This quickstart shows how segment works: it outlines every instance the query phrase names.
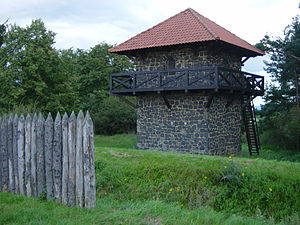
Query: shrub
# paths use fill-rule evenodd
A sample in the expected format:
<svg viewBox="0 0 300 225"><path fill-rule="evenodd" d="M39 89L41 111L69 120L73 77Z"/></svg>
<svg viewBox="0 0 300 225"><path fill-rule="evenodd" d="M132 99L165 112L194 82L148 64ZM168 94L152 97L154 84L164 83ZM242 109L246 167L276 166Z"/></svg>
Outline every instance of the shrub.
<svg viewBox="0 0 300 225"><path fill-rule="evenodd" d="M136 114L134 109L130 106L116 97L111 96L103 100L103 101L98 108L98 111L93 113L92 114L95 124L95 133L98 134L110 135L124 133L134 133L136 128Z"/></svg>

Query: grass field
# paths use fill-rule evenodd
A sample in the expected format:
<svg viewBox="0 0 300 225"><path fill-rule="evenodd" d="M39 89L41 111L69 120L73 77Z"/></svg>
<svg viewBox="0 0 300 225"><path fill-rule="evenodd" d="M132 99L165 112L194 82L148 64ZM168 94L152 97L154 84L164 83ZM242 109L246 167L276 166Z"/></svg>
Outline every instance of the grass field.
<svg viewBox="0 0 300 225"><path fill-rule="evenodd" d="M111 137L103 136L95 137L96 157L97 208L90 210L72 208L39 199L28 198L7 193L0 193L0 224L151 224L155 225L164 224L284 224L300 224L299 214L300 210L300 163L294 161L292 156L288 157L284 152L276 154L271 148L261 156L272 160L245 157L245 145L241 157L195 156L196 155L134 150L135 142L135 135L116 135Z"/></svg>

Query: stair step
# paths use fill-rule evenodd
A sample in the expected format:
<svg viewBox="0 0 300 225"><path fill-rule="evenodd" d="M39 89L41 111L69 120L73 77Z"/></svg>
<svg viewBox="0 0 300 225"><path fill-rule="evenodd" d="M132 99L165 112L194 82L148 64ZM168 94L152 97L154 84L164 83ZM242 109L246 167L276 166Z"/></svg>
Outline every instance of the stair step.
<svg viewBox="0 0 300 225"><path fill-rule="evenodd" d="M254 111L255 109L252 100L250 102L250 97L248 96L243 96L243 102L244 106L243 111L244 123L247 135L248 144L249 150L250 155L258 155L260 146L258 136L256 129L257 129L256 124L256 120Z"/></svg>

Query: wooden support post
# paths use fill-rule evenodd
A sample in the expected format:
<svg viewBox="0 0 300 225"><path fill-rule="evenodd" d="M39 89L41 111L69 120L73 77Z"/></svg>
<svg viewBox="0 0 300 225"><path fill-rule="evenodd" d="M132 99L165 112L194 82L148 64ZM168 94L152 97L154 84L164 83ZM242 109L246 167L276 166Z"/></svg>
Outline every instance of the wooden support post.
<svg viewBox="0 0 300 225"><path fill-rule="evenodd" d="M68 116L65 112L62 119L62 156L63 154L62 161L62 203L66 205L68 204L68 187L69 171L68 144Z"/></svg>
<svg viewBox="0 0 300 225"><path fill-rule="evenodd" d="M13 158L13 116L14 115L10 114L8 119L7 128L7 141L8 159L8 165L9 183L9 191L12 193L16 192L15 191L15 184L13 170L13 163L14 165Z"/></svg>
<svg viewBox="0 0 300 225"><path fill-rule="evenodd" d="M47 123L41 113L39 113L37 120L37 126L36 130L37 130L36 140L36 144L37 152L36 150L37 157L36 162L37 186L36 190L37 192L37 196L38 196L45 190L47 193L47 197L48 195L46 184L46 167L45 162L47 162L47 157L46 159L45 151L50 148L50 152L51 150L51 144L48 140L46 146L45 137L45 127ZM51 131L51 127L48 128L48 133L51 139L52 132ZM50 122L51 125L51 119L48 120L48 127Z"/></svg>
<svg viewBox="0 0 300 225"><path fill-rule="evenodd" d="M1 136L1 140L0 147L1 145L2 159L1 157L2 163L2 191L8 191L9 189L9 179L8 160L8 156L7 137L7 132L8 124L7 126L8 120L6 116L4 116L4 117L1 124L1 131L2 129Z"/></svg>
<svg viewBox="0 0 300 225"><path fill-rule="evenodd" d="M32 195L32 188L31 179L32 181L31 174L31 125L32 119L30 114L27 114L25 122L25 180L26 196L31 197Z"/></svg>
<svg viewBox="0 0 300 225"><path fill-rule="evenodd" d="M19 182L19 192L21 195L25 195L25 190L26 192L25 185L25 119L23 114L21 114L21 115L18 122L18 132L17 145L18 151L18 164Z"/></svg>
<svg viewBox="0 0 300 225"><path fill-rule="evenodd" d="M90 116L88 112L87 112L83 126L83 150L84 154L83 159L84 165L84 194L85 200L84 204L86 208L91 208L95 207L96 203L96 194L95 175L94 154L94 142L93 123Z"/></svg>
<svg viewBox="0 0 300 225"><path fill-rule="evenodd" d="M76 131L77 131L76 138L76 205L82 207L84 206L83 191L84 190L83 183L83 148L82 144L83 140L83 128L84 116L82 111L80 111L77 117L77 121L76 126L77 126Z"/></svg>
<svg viewBox="0 0 300 225"><path fill-rule="evenodd" d="M15 194L19 194L19 181L18 164L18 129L18 121L19 119L17 114L15 114L13 121L13 174L15 182Z"/></svg>
<svg viewBox="0 0 300 225"><path fill-rule="evenodd" d="M62 175L61 177L62 169L62 141L61 134L62 136L61 117L59 112L58 112L55 119L54 125L53 146L53 165L52 163L53 169L53 186L54 198L56 202L60 203L61 201Z"/></svg>
<svg viewBox="0 0 300 225"><path fill-rule="evenodd" d="M37 148L36 144L37 138L37 114L35 113L32 120L31 131L31 174L32 192L32 196L36 197L37 195Z"/></svg>
<svg viewBox="0 0 300 225"><path fill-rule="evenodd" d="M69 164L69 171L68 190L68 205L73 206L75 205L75 192L76 172L76 151L75 147L76 135L76 118L74 112L72 112L69 119L68 130L68 136Z"/></svg>
<svg viewBox="0 0 300 225"><path fill-rule="evenodd" d="M45 163L45 179L46 185L47 199L53 199L54 197L54 193L53 188L54 190L53 175L53 169L52 171L53 163L53 137L54 133L53 128L53 119L50 113L49 113L45 123L45 135L44 137L45 149L44 153L45 157L44 165ZM39 191L42 191L42 177L38 180L40 181L39 186ZM40 169L40 176L42 176L43 171L41 167ZM42 161L40 164L42 165ZM42 154L42 153L43 152L39 153Z"/></svg>
<svg viewBox="0 0 300 225"><path fill-rule="evenodd" d="M3 180L2 182L3 176L3 162L2 158L3 160L2 153L2 149L1 145L2 141L2 131L3 133L1 126L2 122L2 118L0 116L0 191L2 191L2 186Z"/></svg>

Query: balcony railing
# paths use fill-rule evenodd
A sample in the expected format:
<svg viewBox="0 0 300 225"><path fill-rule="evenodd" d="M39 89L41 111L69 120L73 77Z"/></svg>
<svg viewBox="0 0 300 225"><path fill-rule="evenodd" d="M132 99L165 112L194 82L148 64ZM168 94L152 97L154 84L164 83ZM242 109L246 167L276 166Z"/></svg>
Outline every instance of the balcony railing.
<svg viewBox="0 0 300 225"><path fill-rule="evenodd" d="M234 70L217 66L212 66L210 67L192 68L165 70L124 73L112 74L110 78L110 90L112 94L127 95L133 95L146 92L156 92L179 91L186 91L184 92L192 91L209 90L217 92L221 91L224 92L238 92L249 95L260 96L264 94L264 77L257 75L237 70Z"/></svg>

